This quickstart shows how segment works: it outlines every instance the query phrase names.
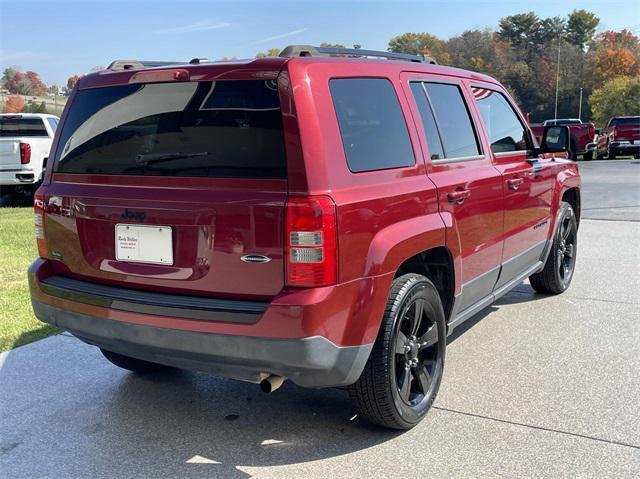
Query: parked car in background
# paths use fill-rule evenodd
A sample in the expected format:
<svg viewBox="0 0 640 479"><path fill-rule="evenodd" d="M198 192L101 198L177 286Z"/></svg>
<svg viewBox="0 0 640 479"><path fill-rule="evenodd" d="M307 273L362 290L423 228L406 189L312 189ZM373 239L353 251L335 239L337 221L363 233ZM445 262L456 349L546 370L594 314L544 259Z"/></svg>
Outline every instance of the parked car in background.
<svg viewBox="0 0 640 479"><path fill-rule="evenodd" d="M432 64L417 56L358 50L291 46L275 57L243 61L172 63L116 61L109 69L82 77L70 97L43 184L35 195L35 227L39 256L27 273L35 316L99 347L107 359L119 367L146 374L172 366L258 383L266 393L278 388L286 378L303 387L346 387L360 416L390 428L407 429L416 425L431 407L442 379L447 338L455 328L529 277L536 291L558 295L570 286L576 260L580 202L580 177L576 163L566 158L570 134L566 126L547 126L537 147L527 123L504 87L490 76Z"/></svg>
<svg viewBox="0 0 640 479"><path fill-rule="evenodd" d="M582 155L584 160L591 160L593 157L593 152L596 133L595 125L592 123L584 123L579 119L556 119L544 121L542 125L538 125L532 126L532 130L539 143L545 126L556 126L561 125L568 126L571 134L571 144L570 149L573 159L577 159L578 155Z"/></svg>
<svg viewBox="0 0 640 479"><path fill-rule="evenodd" d="M32 194L40 184L55 132L59 121L58 117L47 114L0 114L0 195L15 193L26 194Z"/></svg>
<svg viewBox="0 0 640 479"><path fill-rule="evenodd" d="M633 155L635 159L640 159L640 116L627 116L623 117L614 117L610 119L606 127L601 130L597 140L597 157L600 158L614 159L618 156Z"/></svg>

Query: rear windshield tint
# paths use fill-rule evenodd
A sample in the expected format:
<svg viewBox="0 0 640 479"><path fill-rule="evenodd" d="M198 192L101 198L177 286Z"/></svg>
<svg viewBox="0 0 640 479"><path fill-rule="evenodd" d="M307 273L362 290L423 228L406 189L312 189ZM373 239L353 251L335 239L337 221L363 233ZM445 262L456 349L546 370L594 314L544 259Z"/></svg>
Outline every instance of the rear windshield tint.
<svg viewBox="0 0 640 479"><path fill-rule="evenodd" d="M611 125L614 126L640 126L640 117L630 117L628 118L615 118L611 120Z"/></svg>
<svg viewBox="0 0 640 479"><path fill-rule="evenodd" d="M49 135L41 118L22 118L0 117L0 137L46 137Z"/></svg>
<svg viewBox="0 0 640 479"><path fill-rule="evenodd" d="M282 123L277 85L273 80L244 80L236 81L162 83L119 86L82 90L77 93L62 129L54 170L58 172L94 174L129 175L285 178L286 174L286 163Z"/></svg>

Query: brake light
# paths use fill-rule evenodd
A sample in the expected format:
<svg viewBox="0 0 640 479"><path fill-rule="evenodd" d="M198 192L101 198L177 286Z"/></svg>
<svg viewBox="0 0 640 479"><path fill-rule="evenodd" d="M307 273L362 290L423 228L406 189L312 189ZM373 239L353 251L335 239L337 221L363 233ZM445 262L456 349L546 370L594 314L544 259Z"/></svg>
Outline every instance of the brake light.
<svg viewBox="0 0 640 479"><path fill-rule="evenodd" d="M160 82L183 81L189 81L190 76L188 71L184 69L168 69L166 70L154 70L144 71L136 73L130 78L129 83L149 83Z"/></svg>
<svg viewBox="0 0 640 479"><path fill-rule="evenodd" d="M594 138L595 134L595 127L594 125L590 125L588 130L588 134L590 138Z"/></svg>
<svg viewBox="0 0 640 479"><path fill-rule="evenodd" d="M615 140L618 132L617 131L617 127L613 127L611 131L611 139L614 140Z"/></svg>
<svg viewBox="0 0 640 479"><path fill-rule="evenodd" d="M331 198L322 196L294 197L288 199L286 207L285 256L287 285L295 287L316 287L329 285L337 283L337 233L335 205Z"/></svg>
<svg viewBox="0 0 640 479"><path fill-rule="evenodd" d="M48 258L49 254L46 238L45 229L45 216L46 208L44 192L41 186L36 192L34 196L34 222L35 234L39 256L43 258Z"/></svg>
<svg viewBox="0 0 640 479"><path fill-rule="evenodd" d="M20 143L19 147L20 149L20 158L21 164L28 164L30 163L31 153L31 148L30 144L26 143Z"/></svg>

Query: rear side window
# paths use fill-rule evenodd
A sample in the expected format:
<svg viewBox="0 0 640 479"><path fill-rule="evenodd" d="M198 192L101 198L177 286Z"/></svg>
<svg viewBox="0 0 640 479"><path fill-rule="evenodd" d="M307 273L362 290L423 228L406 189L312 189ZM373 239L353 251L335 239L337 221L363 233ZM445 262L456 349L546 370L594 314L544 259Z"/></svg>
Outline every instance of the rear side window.
<svg viewBox="0 0 640 479"><path fill-rule="evenodd" d="M460 89L457 85L438 83L424 83L425 90L436 120L446 159L455 159L478 156L480 152L476 136L467 107Z"/></svg>
<svg viewBox="0 0 640 479"><path fill-rule="evenodd" d="M427 99L423 84L418 82L412 82L411 87L414 98L420 114L430 154L431 160L445 159L444 151L432 109Z"/></svg>
<svg viewBox="0 0 640 479"><path fill-rule="evenodd" d="M277 84L271 80L213 81L129 85L81 90L77 93L61 132L54 171L68 173L128 175L286 178L286 162L282 122Z"/></svg>
<svg viewBox="0 0 640 479"><path fill-rule="evenodd" d="M8 117L0 117L0 137L46 137L49 135L41 118L30 118Z"/></svg>
<svg viewBox="0 0 640 479"><path fill-rule="evenodd" d="M406 123L393 86L388 80L371 78L335 79L330 81L330 88L349 169L353 172L360 172L403 167L415 165L415 161Z"/></svg>
<svg viewBox="0 0 640 479"><path fill-rule="evenodd" d="M492 90L475 87L472 90L489 136L491 145L494 153L518 151L527 150L527 139L526 130L513 109L505 97L500 93Z"/></svg>

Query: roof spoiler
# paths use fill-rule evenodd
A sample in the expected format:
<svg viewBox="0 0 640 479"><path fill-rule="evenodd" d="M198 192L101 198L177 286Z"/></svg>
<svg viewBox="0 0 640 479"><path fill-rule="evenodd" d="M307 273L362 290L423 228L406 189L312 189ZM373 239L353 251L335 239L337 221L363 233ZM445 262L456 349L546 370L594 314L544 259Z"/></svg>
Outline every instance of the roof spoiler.
<svg viewBox="0 0 640 479"><path fill-rule="evenodd" d="M422 63L437 64L433 57L400 53L379 51L359 49L324 47L316 47L308 45L289 45L280 52L279 56L284 58L311 56L312 57L336 55L343 55L351 57L373 57Z"/></svg>

